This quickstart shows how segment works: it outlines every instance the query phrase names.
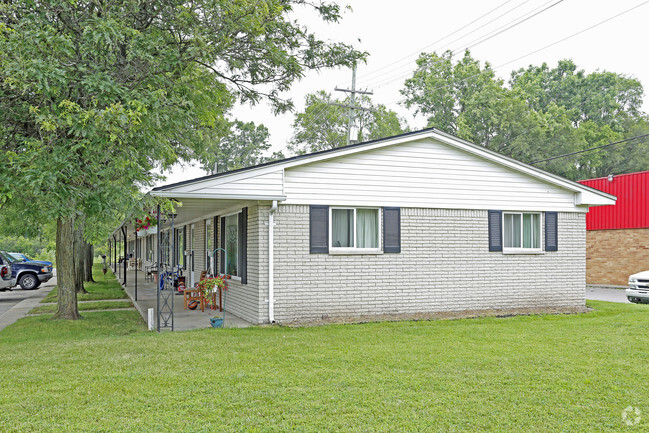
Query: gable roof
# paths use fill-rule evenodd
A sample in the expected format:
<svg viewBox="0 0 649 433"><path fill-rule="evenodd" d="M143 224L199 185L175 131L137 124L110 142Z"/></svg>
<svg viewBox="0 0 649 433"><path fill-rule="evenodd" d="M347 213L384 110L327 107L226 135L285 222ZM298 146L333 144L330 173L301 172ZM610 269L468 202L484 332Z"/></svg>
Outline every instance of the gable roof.
<svg viewBox="0 0 649 433"><path fill-rule="evenodd" d="M152 190L151 194L156 196L171 197L198 197L202 195L206 197L219 198L215 195L199 194L199 190L208 185L221 184L238 181L245 181L289 168L340 157L353 154L428 138L434 139L444 144L504 167L577 194L575 205L605 205L614 204L615 197L609 194L569 180L479 146L433 128L428 128L419 131L409 132L395 136L297 156L231 171L202 177L157 187ZM283 200L285 196L278 194L265 193L242 196L241 199L250 199Z"/></svg>

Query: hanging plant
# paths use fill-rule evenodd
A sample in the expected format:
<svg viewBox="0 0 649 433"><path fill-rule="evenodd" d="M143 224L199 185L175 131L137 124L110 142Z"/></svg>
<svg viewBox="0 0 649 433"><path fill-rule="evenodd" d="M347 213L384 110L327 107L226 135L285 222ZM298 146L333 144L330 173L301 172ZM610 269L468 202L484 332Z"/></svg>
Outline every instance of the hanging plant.
<svg viewBox="0 0 649 433"><path fill-rule="evenodd" d="M156 212L154 211L150 214L149 214L142 218L137 218L135 221L135 227L136 231L145 230L157 226L158 220L157 222Z"/></svg>

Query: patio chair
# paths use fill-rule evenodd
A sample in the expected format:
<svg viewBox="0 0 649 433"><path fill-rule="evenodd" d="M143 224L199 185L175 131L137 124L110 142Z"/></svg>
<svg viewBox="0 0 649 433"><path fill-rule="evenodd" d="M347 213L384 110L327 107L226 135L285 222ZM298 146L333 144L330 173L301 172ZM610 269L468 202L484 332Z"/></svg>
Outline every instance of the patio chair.
<svg viewBox="0 0 649 433"><path fill-rule="evenodd" d="M154 281L154 273L157 273L157 265L151 262L145 261L144 263L145 281Z"/></svg>

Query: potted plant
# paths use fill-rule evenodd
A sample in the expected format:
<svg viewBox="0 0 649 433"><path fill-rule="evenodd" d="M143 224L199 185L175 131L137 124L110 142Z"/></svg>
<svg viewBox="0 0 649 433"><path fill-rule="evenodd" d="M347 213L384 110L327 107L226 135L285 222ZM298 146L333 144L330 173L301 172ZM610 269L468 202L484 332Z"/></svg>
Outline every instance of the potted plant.
<svg viewBox="0 0 649 433"><path fill-rule="evenodd" d="M157 219L154 212L153 214L146 215L142 218L137 218L135 221L135 228L139 236L141 230L143 234L147 234L145 231L156 226L157 226Z"/></svg>
<svg viewBox="0 0 649 433"><path fill-rule="evenodd" d="M199 281L196 285L209 306L213 308L215 301L214 293L218 290L227 290L227 281L226 283L227 276L215 276L213 277L207 277ZM224 317L215 316L210 318L210 321L213 327L223 327ZM225 293L223 297L225 299Z"/></svg>

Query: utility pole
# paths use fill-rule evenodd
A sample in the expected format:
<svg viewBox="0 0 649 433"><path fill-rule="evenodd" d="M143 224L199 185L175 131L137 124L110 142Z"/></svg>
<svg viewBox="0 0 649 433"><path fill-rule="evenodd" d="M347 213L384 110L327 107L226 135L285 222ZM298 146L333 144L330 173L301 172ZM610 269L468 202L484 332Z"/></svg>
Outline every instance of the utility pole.
<svg viewBox="0 0 649 433"><path fill-rule="evenodd" d="M352 85L351 89L343 89L336 87L334 91L339 91L343 92L350 93L350 104L341 104L335 103L331 105L333 105L349 108L348 117L347 145L351 144L351 131L354 123L355 115L355 110L366 111L375 111L375 110L358 106L355 104L356 98L356 94L360 94L373 95L373 92L365 90L364 91L356 90L356 75L357 67L355 63L353 67L352 81Z"/></svg>

